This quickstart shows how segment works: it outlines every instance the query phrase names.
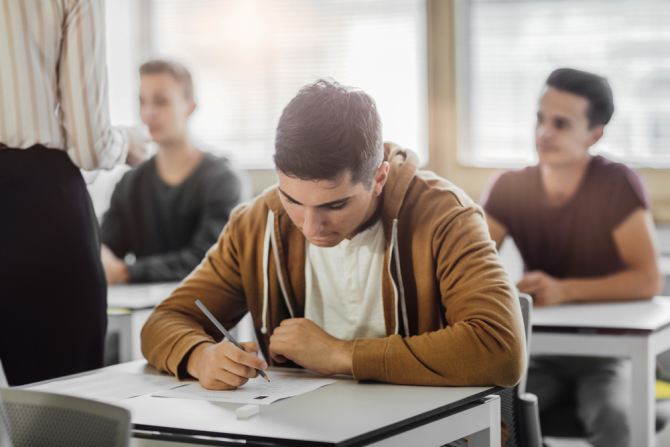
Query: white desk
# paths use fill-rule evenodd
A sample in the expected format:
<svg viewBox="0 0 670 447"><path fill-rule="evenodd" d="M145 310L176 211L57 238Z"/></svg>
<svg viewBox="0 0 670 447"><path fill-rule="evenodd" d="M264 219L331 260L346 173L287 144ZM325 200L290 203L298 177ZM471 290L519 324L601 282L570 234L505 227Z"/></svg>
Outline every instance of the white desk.
<svg viewBox="0 0 670 447"><path fill-rule="evenodd" d="M116 332L119 337L119 359L121 363L142 358L140 340L141 329L156 305L168 297L179 286L180 282L172 282L168 283L128 284L109 286L107 300L108 306L108 333Z"/></svg>
<svg viewBox="0 0 670 447"><path fill-rule="evenodd" d="M166 446L173 446L172 442L181 442L187 445L199 443L193 436L207 436L212 445L229 445L243 442L249 446L280 446L299 445L322 446L404 446L415 445L437 447L468 435L470 447L500 446L500 397L488 395L500 389L488 387L432 387L402 386L377 383L361 383L345 376L344 380L308 393L261 407L260 413L248 420L236 420L235 410L240 404L161 398L142 396L115 403L130 410L134 431L133 446L161 445L156 441L164 441ZM158 372L142 360L104 368L109 371L151 374Z"/></svg>
<svg viewBox="0 0 670 447"><path fill-rule="evenodd" d="M121 284L108 287L107 303L109 308L123 308L135 310L152 308L168 297L180 284L180 282L170 282L166 283L128 284Z"/></svg>
<svg viewBox="0 0 670 447"><path fill-rule="evenodd" d="M531 348L531 354L570 355L578 355L598 357L626 357L631 359L632 369L632 422L631 447L653 446L655 441L655 376L656 356L670 348L670 297L656 297L650 301L615 303L583 304L565 305L548 308L534 308L533 313L533 330Z"/></svg>

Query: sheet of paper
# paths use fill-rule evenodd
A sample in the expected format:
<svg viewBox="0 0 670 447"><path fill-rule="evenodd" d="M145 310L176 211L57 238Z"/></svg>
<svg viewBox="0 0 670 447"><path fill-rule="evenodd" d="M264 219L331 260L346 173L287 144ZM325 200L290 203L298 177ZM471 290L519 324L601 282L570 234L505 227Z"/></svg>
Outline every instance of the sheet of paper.
<svg viewBox="0 0 670 447"><path fill-rule="evenodd" d="M170 296L171 294L180 284L179 282L172 282L168 283L132 284L121 284L108 287L108 294L107 299L108 303L108 307L115 308L141 309L148 308L152 308Z"/></svg>
<svg viewBox="0 0 670 447"><path fill-rule="evenodd" d="M218 391L205 389L197 382L189 385L153 394L152 397L189 399L246 404L268 405L279 400L303 394L331 384L337 382L337 379L325 378L308 376L302 373L280 372L268 372L271 383L259 377L248 381L245 385L234 390L226 391Z"/></svg>
<svg viewBox="0 0 670 447"><path fill-rule="evenodd" d="M172 376L158 375L149 375L115 372L100 372L81 377L48 383L29 388L29 390L68 395L109 403L177 387L185 385Z"/></svg>

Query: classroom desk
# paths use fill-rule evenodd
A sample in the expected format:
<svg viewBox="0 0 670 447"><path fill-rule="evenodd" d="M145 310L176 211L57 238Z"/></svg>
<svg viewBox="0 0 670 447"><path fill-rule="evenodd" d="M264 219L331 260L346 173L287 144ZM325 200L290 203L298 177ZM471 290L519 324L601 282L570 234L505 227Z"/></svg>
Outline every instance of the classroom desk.
<svg viewBox="0 0 670 447"><path fill-rule="evenodd" d="M114 403L131 411L133 428L132 446L174 446L173 442L179 442L183 445L238 445L242 443L248 446L393 446L404 447L412 445L437 447L468 435L470 447L500 446L500 397L490 394L501 389L496 387L420 387L358 382L349 377L339 376L342 381L305 394L260 407L261 413L247 420L236 420L235 411L241 404L162 398L142 396ZM107 367L103 370L144 374L158 374L157 370L142 360ZM269 368L268 372L279 371L283 368ZM91 372L71 377L83 377ZM34 383L20 388L29 389ZM304 370L303 374L314 374Z"/></svg>
<svg viewBox="0 0 670 447"><path fill-rule="evenodd" d="M547 308L534 308L533 313L533 328L531 350L531 354L570 355L602 357L626 357L631 359L632 375L631 447L653 446L655 442L655 378L656 356L670 348L670 297L656 297L651 300L638 302L583 304L564 305Z"/></svg>
<svg viewBox="0 0 670 447"><path fill-rule="evenodd" d="M107 298L108 308L108 333L117 333L119 342L119 362L123 363L133 360L141 359L140 336L141 329L156 305L168 297L179 286L180 282L170 282L168 283L131 284L124 284L109 286Z"/></svg>

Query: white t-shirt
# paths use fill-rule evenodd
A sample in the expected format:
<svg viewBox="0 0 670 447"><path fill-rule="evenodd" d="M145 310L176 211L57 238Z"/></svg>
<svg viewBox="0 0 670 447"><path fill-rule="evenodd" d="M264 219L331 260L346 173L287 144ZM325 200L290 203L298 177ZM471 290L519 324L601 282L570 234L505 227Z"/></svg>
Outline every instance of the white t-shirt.
<svg viewBox="0 0 670 447"><path fill-rule="evenodd" d="M305 270L306 288L305 317L313 321L332 336L343 340L352 341L358 338L381 338L386 337L382 292L382 281L385 240L381 220L350 240L345 239L335 247L323 248L307 243Z"/></svg>

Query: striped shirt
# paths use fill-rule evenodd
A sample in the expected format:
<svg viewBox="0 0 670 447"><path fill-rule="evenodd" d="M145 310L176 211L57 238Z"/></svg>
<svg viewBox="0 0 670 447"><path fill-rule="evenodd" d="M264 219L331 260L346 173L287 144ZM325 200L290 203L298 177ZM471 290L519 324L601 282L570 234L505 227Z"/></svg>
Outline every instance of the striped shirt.
<svg viewBox="0 0 670 447"><path fill-rule="evenodd" d="M125 160L128 149L128 134L124 129L112 127L110 123L106 66L104 0L0 0L0 146L24 149L39 144L51 148L65 150L76 165L85 170L103 168L108 169Z"/></svg>

